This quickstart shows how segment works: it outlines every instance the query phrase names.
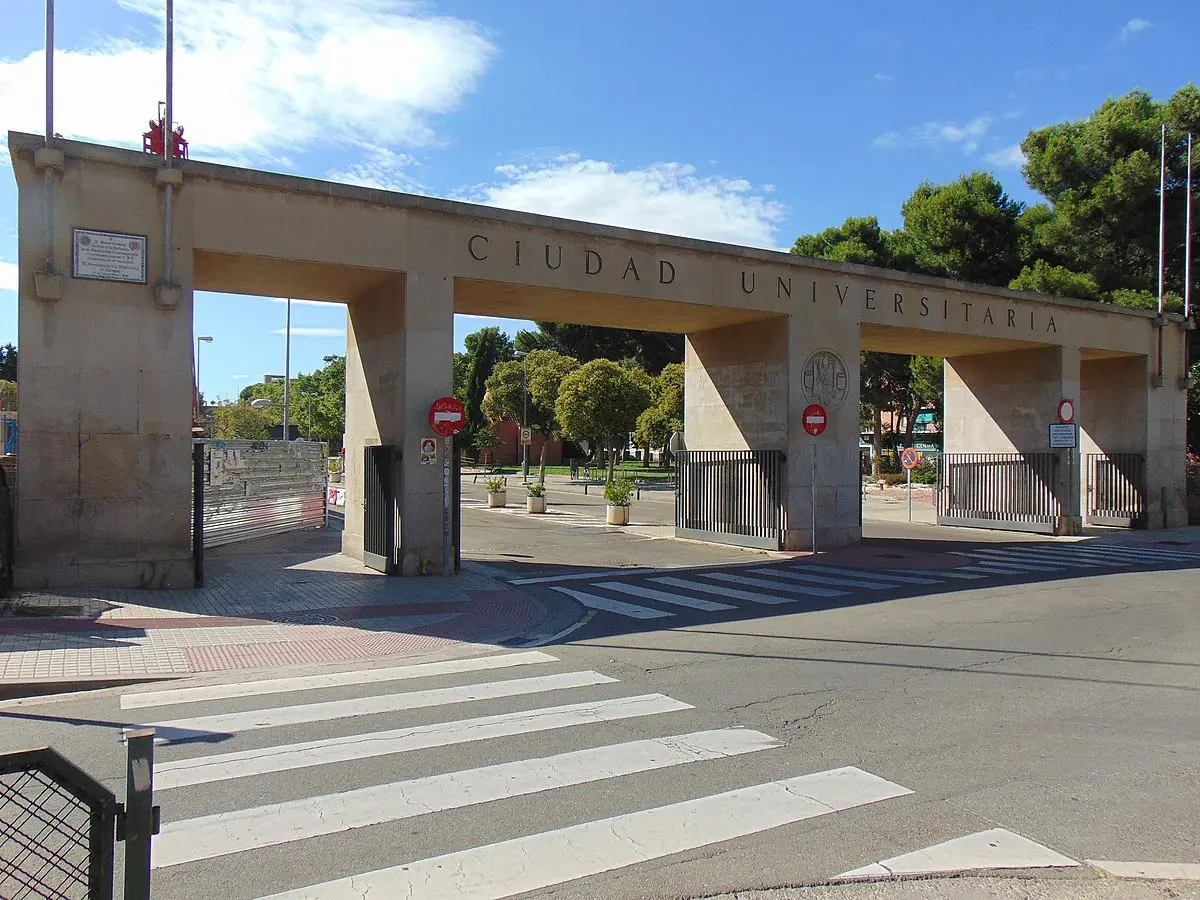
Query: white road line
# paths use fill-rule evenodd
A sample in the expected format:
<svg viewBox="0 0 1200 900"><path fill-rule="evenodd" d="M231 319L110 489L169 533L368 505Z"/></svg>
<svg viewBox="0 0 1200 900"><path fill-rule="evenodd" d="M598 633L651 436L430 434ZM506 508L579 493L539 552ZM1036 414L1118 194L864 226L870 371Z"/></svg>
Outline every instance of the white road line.
<svg viewBox="0 0 1200 900"><path fill-rule="evenodd" d="M1197 561L1197 556L1190 557L1172 553L1165 553L1128 548L1112 547L1097 545L1087 545L1085 546L1073 546L1070 552L1092 555L1102 558L1113 559L1127 559L1130 563L1143 564L1182 563L1193 563Z"/></svg>
<svg viewBox="0 0 1200 900"><path fill-rule="evenodd" d="M1084 568L1093 568L1114 567L1107 562L1092 557L1081 557L1069 551L1050 550L1037 553L1022 551L1015 553L1004 551L981 550L976 552L977 556L993 559L999 562L1030 557L1036 562L1043 561Z"/></svg>
<svg viewBox="0 0 1200 900"><path fill-rule="evenodd" d="M1134 862L1096 860L1084 860L1089 865L1093 866L1119 878L1129 878L1159 880L1200 880L1200 864L1182 863Z"/></svg>
<svg viewBox="0 0 1200 900"><path fill-rule="evenodd" d="M872 571L869 577L875 579L910 584L929 585L940 584L940 570L937 577L932 577L894 574L890 571L886 573ZM827 573L857 577L864 577L864 572L860 570L843 568L822 564L805 564L793 566L793 570L802 571L811 568L813 572Z"/></svg>
<svg viewBox="0 0 1200 900"><path fill-rule="evenodd" d="M1078 867L1079 863L1033 841L1003 829L991 829L955 839L843 873L832 880L848 880L899 875L919 875L942 874L980 870Z"/></svg>
<svg viewBox="0 0 1200 900"><path fill-rule="evenodd" d="M1010 561L1006 558L986 554L970 552L964 552L956 554L975 563L982 563L988 566L1000 568L1007 568L1019 573L1024 572L1054 572L1063 571L1064 567L1062 563L1055 565L1047 565L1041 562L1030 563L1015 561Z"/></svg>
<svg viewBox="0 0 1200 900"><path fill-rule="evenodd" d="M196 818L166 825L152 843L152 866L159 868L302 840L427 814L670 767L698 761L724 758L780 747L782 743L761 732L731 728L629 742L453 772Z"/></svg>
<svg viewBox="0 0 1200 900"><path fill-rule="evenodd" d="M775 596L706 584L689 580L667 577L650 579L655 582L682 589L769 605L795 602L794 598Z"/></svg>
<svg viewBox="0 0 1200 900"><path fill-rule="evenodd" d="M713 611L735 609L732 605L660 591L638 585L634 585L617 582L598 582L593 586L665 603L678 605L703 610Z"/></svg>
<svg viewBox="0 0 1200 900"><path fill-rule="evenodd" d="M151 724L162 739L179 741L203 739L208 736L383 713L530 694L616 682L619 680L590 670L576 672L375 696L172 720Z"/></svg>
<svg viewBox="0 0 1200 900"><path fill-rule="evenodd" d="M796 571L795 569L776 569L762 568L753 570L757 574L781 579L796 580L822 584L861 588L869 590L886 590L898 588L898 584L873 581L858 580L842 576L836 577Z"/></svg>
<svg viewBox="0 0 1200 900"><path fill-rule="evenodd" d="M1158 547L1129 545L1094 543L1071 544L1072 549L1104 551L1112 551L1142 556L1147 555L1171 559L1179 559L1183 561L1194 561L1200 558L1200 553L1184 550L1176 550Z"/></svg>
<svg viewBox="0 0 1200 900"><path fill-rule="evenodd" d="M551 589L569 596L575 599L587 607L635 619L648 619L670 617L673 613L628 603L586 592L554 585Z"/></svg>
<svg viewBox="0 0 1200 900"><path fill-rule="evenodd" d="M660 694L638 696L558 706L353 735L161 763L155 766L154 788L159 791L180 787L407 752L511 736L692 709L691 705Z"/></svg>
<svg viewBox="0 0 1200 900"><path fill-rule="evenodd" d="M309 690L473 672L557 661L556 657L537 651L382 668L330 673L310 676L246 681L237 683L142 692L122 695L119 702L122 709L141 708Z"/></svg>
<svg viewBox="0 0 1200 900"><path fill-rule="evenodd" d="M704 573L703 577L741 585L749 587L759 587L774 591L820 597L827 597L844 596L846 591L834 590L830 589L790 583L773 579L769 579L750 577L721 572ZM828 583L828 579L820 580Z"/></svg>
<svg viewBox="0 0 1200 900"><path fill-rule="evenodd" d="M423 900L496 900L779 827L834 812L905 795L912 792L852 766L820 773L782 780L505 841L281 893L262 900L361 900L363 896L419 897Z"/></svg>
<svg viewBox="0 0 1200 900"><path fill-rule="evenodd" d="M1013 576L1018 576L1024 574L1029 574L1034 570L1021 570L1010 567L995 567L988 565L971 565L961 567L963 571L992 575Z"/></svg>

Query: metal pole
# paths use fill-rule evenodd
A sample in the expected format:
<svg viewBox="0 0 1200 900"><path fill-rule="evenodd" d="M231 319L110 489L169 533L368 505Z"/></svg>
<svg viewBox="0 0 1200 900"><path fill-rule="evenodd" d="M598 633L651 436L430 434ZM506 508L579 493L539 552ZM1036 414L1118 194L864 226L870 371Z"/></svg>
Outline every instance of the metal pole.
<svg viewBox="0 0 1200 900"><path fill-rule="evenodd" d="M1161 131L1160 186L1159 248L1157 293L1158 297L1158 311L1161 316L1164 306L1165 233L1165 184L1166 162L1166 125L1164 121Z"/></svg>
<svg viewBox="0 0 1200 900"><path fill-rule="evenodd" d="M46 62L45 71L46 82L45 111L45 138L48 147L54 137L54 110L53 106L54 92L54 0L46 0L45 45Z"/></svg>
<svg viewBox="0 0 1200 900"><path fill-rule="evenodd" d="M125 865L124 900L149 900L151 884L151 840L157 829L157 811L153 804L154 729L149 728L127 732L127 774L124 839L125 843Z"/></svg>
<svg viewBox="0 0 1200 900"><path fill-rule="evenodd" d="M1193 204L1192 183L1192 148L1193 136L1189 133L1188 138L1187 163L1187 177L1186 181L1187 189L1186 219L1185 258L1184 300L1184 317L1189 317L1191 313L1191 293L1192 281L1191 274L1192 252L1192 208Z"/></svg>
<svg viewBox="0 0 1200 900"><path fill-rule="evenodd" d="M811 440L811 497L812 553L816 555L817 549L817 441L815 435Z"/></svg>
<svg viewBox="0 0 1200 900"><path fill-rule="evenodd" d="M908 498L908 521L910 525L912 521L912 504L911 481L911 469L906 467L906 483Z"/></svg>
<svg viewBox="0 0 1200 900"><path fill-rule="evenodd" d="M194 588L204 587L204 496L205 492L204 473L204 463L206 452L206 445L197 441L193 446L193 548L194 570Z"/></svg>
<svg viewBox="0 0 1200 900"><path fill-rule="evenodd" d="M166 0L165 44L166 72L166 94L163 129L163 147L164 167L171 170L173 163L173 0ZM173 284L173 185L168 183L164 185L164 213L163 282L167 285Z"/></svg>
<svg viewBox="0 0 1200 900"><path fill-rule="evenodd" d="M197 336L196 341L195 372L195 409L196 423L199 425L201 404L200 399L200 340Z"/></svg>
<svg viewBox="0 0 1200 900"><path fill-rule="evenodd" d="M285 335L285 372L283 406L282 420L283 440L287 442L290 438L289 430L290 392L290 334L291 312L291 297L287 298Z"/></svg>
<svg viewBox="0 0 1200 900"><path fill-rule="evenodd" d="M528 427L528 398L527 375L527 354L522 358L523 364L523 407L522 428ZM527 482L529 473L529 459L528 457L529 445L522 439L523 451L523 481Z"/></svg>
<svg viewBox="0 0 1200 900"><path fill-rule="evenodd" d="M443 442L443 518L442 575L447 578L451 573L451 459L453 444L453 437L444 437Z"/></svg>

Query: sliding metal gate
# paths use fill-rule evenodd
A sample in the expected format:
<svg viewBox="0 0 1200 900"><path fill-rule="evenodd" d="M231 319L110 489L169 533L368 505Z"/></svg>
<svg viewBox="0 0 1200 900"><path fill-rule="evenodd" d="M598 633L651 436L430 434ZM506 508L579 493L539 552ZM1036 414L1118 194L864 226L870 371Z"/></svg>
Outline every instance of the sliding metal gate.
<svg viewBox="0 0 1200 900"><path fill-rule="evenodd" d="M203 510L202 545L210 547L323 525L325 515L325 445L321 443L237 440L205 440L201 490L198 498Z"/></svg>
<svg viewBox="0 0 1200 900"><path fill-rule="evenodd" d="M1062 514L1060 501L1055 491L1058 457L1053 453L948 453L940 456L937 498L937 522L942 525L990 528L1053 534Z"/></svg>
<svg viewBox="0 0 1200 900"><path fill-rule="evenodd" d="M786 506L785 454L781 451L682 451L676 454L676 511L675 532L677 536L772 550L782 549L786 526Z"/></svg>
<svg viewBox="0 0 1200 900"><path fill-rule="evenodd" d="M1139 454L1088 454L1086 463L1087 483L1087 499L1086 520L1088 524L1111 525L1133 528L1145 528L1145 458Z"/></svg>

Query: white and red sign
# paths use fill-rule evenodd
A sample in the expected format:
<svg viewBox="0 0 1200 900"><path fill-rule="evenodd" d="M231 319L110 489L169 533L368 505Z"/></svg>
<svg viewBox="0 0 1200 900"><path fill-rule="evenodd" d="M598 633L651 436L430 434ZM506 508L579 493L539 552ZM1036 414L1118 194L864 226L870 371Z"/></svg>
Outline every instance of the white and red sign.
<svg viewBox="0 0 1200 900"><path fill-rule="evenodd" d="M464 427L466 422L465 409L460 401L452 397L443 397L433 402L430 407L429 420L432 430L441 437L449 437L461 431Z"/></svg>
<svg viewBox="0 0 1200 900"><path fill-rule="evenodd" d="M1057 412L1059 419L1062 424L1072 424L1075 413L1075 405L1073 400L1067 399L1062 399L1058 405Z"/></svg>
<svg viewBox="0 0 1200 900"><path fill-rule="evenodd" d="M802 423L805 431L812 436L817 436L823 433L827 426L828 420L827 412L822 405L814 403L807 406L802 413Z"/></svg>

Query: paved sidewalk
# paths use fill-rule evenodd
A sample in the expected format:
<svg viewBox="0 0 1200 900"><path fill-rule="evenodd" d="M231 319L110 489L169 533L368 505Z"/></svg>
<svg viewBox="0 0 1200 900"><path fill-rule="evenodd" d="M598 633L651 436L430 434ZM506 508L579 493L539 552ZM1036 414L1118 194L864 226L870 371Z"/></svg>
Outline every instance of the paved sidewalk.
<svg viewBox="0 0 1200 900"><path fill-rule="evenodd" d="M94 592L24 593L0 602L0 697L54 691L91 682L109 683L210 672L370 658L431 651L462 643L494 644L526 637L551 635L572 623L581 611L559 605L552 611L536 599L477 571L465 571L452 578L389 578L366 569L337 553L339 533L317 529L215 549L206 558L206 588L192 591L99 590Z"/></svg>
<svg viewBox="0 0 1200 900"><path fill-rule="evenodd" d="M704 900L1199 900L1200 886L1196 882L1128 881L1108 878L1011 875L896 880L869 883L739 892L732 894L710 895Z"/></svg>

